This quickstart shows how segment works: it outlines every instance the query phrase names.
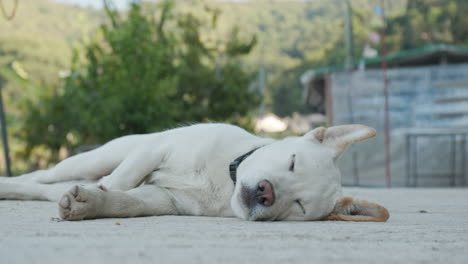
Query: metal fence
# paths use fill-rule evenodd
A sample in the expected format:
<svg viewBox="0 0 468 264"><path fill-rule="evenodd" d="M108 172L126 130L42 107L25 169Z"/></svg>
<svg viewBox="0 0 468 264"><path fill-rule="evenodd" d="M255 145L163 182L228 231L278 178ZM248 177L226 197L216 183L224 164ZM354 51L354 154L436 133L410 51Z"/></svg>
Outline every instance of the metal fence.
<svg viewBox="0 0 468 264"><path fill-rule="evenodd" d="M395 69L388 70L388 87L390 128L391 186L465 186L467 181L465 169L466 158L466 136L468 132L468 64L459 64ZM354 145L343 155L339 162L343 175L343 183L348 185L385 186L384 105L382 70L367 70L363 71L331 73L328 84L332 113L331 113L333 125L356 123L364 124L375 128L378 132L376 138Z"/></svg>

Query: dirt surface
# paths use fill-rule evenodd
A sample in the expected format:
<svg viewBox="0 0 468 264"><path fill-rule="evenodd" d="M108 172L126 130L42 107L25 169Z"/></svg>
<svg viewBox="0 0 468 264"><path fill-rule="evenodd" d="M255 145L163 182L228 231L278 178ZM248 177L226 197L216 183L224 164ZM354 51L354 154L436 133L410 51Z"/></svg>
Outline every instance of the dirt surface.
<svg viewBox="0 0 468 264"><path fill-rule="evenodd" d="M445 263L468 263L468 189L368 189L346 188L345 194L380 203L389 209L391 216L387 223L324 222L248 222L232 218L187 217L179 216L147 217L128 219L104 219L75 222L57 221L57 204L45 202L0 201L0 263L86 263L262 263Z"/></svg>

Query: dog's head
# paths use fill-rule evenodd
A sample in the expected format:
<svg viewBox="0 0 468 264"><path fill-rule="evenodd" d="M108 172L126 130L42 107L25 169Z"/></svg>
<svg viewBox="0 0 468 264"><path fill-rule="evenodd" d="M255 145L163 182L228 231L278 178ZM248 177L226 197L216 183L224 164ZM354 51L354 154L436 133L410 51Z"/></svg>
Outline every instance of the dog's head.
<svg viewBox="0 0 468 264"><path fill-rule="evenodd" d="M341 198L341 177L340 172L335 163L337 158L349 144L373 137L376 133L374 129L360 125L346 125L327 128L319 127L301 137L291 137L280 140L259 149L241 163L237 171L237 183L231 201L231 206L236 216L249 220L318 220L322 219L335 220L368 221L387 221L388 213L386 209L376 204L347 197Z"/></svg>

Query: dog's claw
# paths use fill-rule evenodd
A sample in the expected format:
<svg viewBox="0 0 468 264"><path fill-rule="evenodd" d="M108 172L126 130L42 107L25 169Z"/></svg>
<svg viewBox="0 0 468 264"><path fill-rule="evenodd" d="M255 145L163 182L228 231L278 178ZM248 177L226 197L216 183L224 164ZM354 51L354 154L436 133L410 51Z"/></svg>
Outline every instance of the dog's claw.
<svg viewBox="0 0 468 264"><path fill-rule="evenodd" d="M107 191L107 189L104 185L100 184L99 183L98 188L101 189L103 191Z"/></svg>
<svg viewBox="0 0 468 264"><path fill-rule="evenodd" d="M73 187L70 191L71 194L75 197L78 195L79 187L78 185L77 185Z"/></svg>

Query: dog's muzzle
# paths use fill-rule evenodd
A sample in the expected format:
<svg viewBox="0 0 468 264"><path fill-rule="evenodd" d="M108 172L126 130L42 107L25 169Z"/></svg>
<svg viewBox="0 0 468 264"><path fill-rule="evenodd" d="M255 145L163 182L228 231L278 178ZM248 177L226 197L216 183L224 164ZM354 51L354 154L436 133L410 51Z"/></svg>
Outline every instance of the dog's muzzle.
<svg viewBox="0 0 468 264"><path fill-rule="evenodd" d="M269 207L273 205L275 201L275 196L273 186L268 180L263 180L258 183L257 188L251 188L244 186L241 187L241 197L242 201L246 207L250 210L259 205L266 207Z"/></svg>

